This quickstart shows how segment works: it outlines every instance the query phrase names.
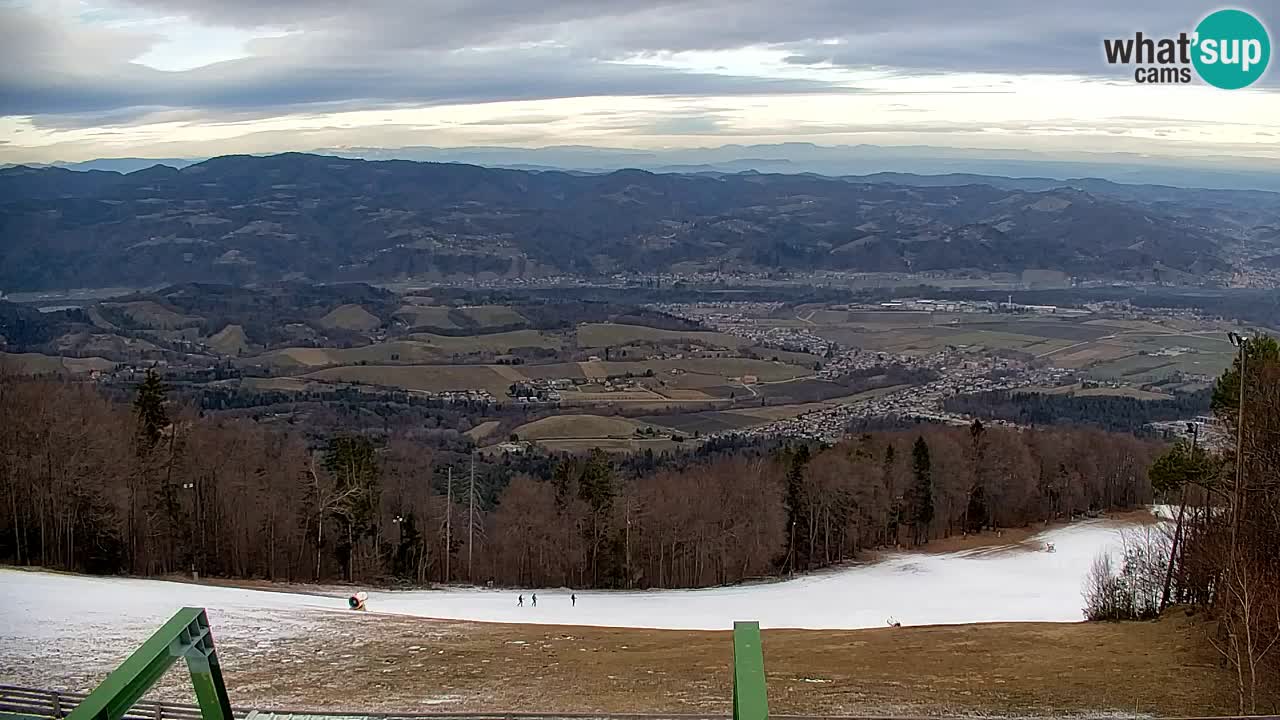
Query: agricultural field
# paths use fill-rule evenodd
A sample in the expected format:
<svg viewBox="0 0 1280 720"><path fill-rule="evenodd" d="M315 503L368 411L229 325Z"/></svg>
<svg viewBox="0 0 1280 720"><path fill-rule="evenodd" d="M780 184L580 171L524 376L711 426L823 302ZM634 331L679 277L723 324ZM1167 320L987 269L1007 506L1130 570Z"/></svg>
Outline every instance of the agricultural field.
<svg viewBox="0 0 1280 720"><path fill-rule="evenodd" d="M685 343L698 343L711 347L740 348L751 344L749 340L735 336L716 332L666 330L642 326L611 323L585 323L577 326L577 339L579 347L588 348L599 348L609 346L640 344Z"/></svg>
<svg viewBox="0 0 1280 720"><path fill-rule="evenodd" d="M459 308L459 311L477 327L495 327L527 324L527 319L512 308L500 305L485 305Z"/></svg>
<svg viewBox="0 0 1280 720"><path fill-rule="evenodd" d="M274 350L247 360L252 363L278 367L300 366L307 367L318 367L352 365L363 363L375 363L379 364L400 363L408 364L415 363L438 362L447 358L448 353L425 343L413 341L393 341L352 348L317 348L305 347Z"/></svg>
<svg viewBox="0 0 1280 720"><path fill-rule="evenodd" d="M103 307L117 310L134 322L143 326L160 330L174 329L199 323L202 318L180 314L168 309L153 301L137 301L117 304L104 304Z"/></svg>
<svg viewBox="0 0 1280 720"><path fill-rule="evenodd" d="M382 320L359 305L351 304L345 304L334 309L319 319L316 324L326 329L340 329L361 332L366 332L382 326Z"/></svg>
<svg viewBox="0 0 1280 720"><path fill-rule="evenodd" d="M806 306L789 319L759 320L764 325L793 325L796 317L805 322L809 331L843 345L871 351L927 355L951 347L982 351L1016 351L1060 367L1077 370L1099 379L1141 383L1163 380L1178 372L1214 376L1231 363L1232 349L1226 338L1227 325L1174 318L1158 322L1077 315L1022 315L904 311L824 311L816 306Z"/></svg>
<svg viewBox="0 0 1280 720"><path fill-rule="evenodd" d="M555 439L601 439L608 438L631 439L636 433L653 427L648 424L627 418L584 414L566 414L547 417L517 427L513 432L519 436L521 440L535 441Z"/></svg>
<svg viewBox="0 0 1280 720"><path fill-rule="evenodd" d="M507 353L520 348L535 348L559 350L563 345L563 337L554 333L531 330L517 330L488 334L457 336L448 336L425 333L410 334L408 338L446 354L468 354L484 352Z"/></svg>
<svg viewBox="0 0 1280 720"><path fill-rule="evenodd" d="M443 306L426 306L409 304L401 307L394 313L393 317L404 322L413 328L420 327L427 327L449 329L459 327L450 316L451 308Z"/></svg>
<svg viewBox="0 0 1280 720"><path fill-rule="evenodd" d="M368 365L328 368L302 376L311 379L360 383L431 392L442 392L472 389L488 391L496 397L504 397L512 381L497 372L492 367L484 365Z"/></svg>
<svg viewBox="0 0 1280 720"><path fill-rule="evenodd" d="M18 374L33 375L54 375L77 374L109 370L117 364L101 357L89 357L83 358L54 356L36 353L14 353L0 352L0 369Z"/></svg>
<svg viewBox="0 0 1280 720"><path fill-rule="evenodd" d="M248 351L250 347L243 326L236 324L229 324L206 339L206 343L216 351L224 355L236 357L241 355Z"/></svg>

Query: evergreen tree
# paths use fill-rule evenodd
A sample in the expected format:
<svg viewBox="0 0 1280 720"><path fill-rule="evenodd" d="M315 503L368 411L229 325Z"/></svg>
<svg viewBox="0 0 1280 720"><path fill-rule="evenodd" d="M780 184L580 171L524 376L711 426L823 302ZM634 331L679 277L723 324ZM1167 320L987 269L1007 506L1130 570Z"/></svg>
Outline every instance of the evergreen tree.
<svg viewBox="0 0 1280 720"><path fill-rule="evenodd" d="M372 534L380 498L379 473L375 448L369 439L357 436L345 436L330 439L323 460L324 467L335 479L336 500L332 512L340 517L342 530L336 549L339 559L345 568L348 582L354 579L354 555L360 541Z"/></svg>
<svg viewBox="0 0 1280 720"><path fill-rule="evenodd" d="M915 544L927 544L929 526L934 517L933 486L930 452L928 445L923 436L919 436L913 445L912 454L913 483L912 494L912 520L915 532Z"/></svg>
<svg viewBox="0 0 1280 720"><path fill-rule="evenodd" d="M134 402L140 446L140 451L148 451L155 447L161 438L164 430L170 423L165 407L166 397L166 389L157 373L152 369L147 369L143 382L139 386Z"/></svg>
<svg viewBox="0 0 1280 720"><path fill-rule="evenodd" d="M794 452L788 450L788 469L786 479L786 499L788 546L788 570L801 569L808 570L811 555L811 543L808 518L804 516L805 498L804 474L811 457L808 445L801 445Z"/></svg>

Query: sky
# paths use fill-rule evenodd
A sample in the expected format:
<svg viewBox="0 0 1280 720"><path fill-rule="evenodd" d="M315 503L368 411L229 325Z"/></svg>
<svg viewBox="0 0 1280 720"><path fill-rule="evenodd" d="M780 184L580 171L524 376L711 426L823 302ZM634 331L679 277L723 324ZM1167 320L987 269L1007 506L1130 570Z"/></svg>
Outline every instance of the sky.
<svg viewBox="0 0 1280 720"><path fill-rule="evenodd" d="M589 145L622 148L673 148L802 141L818 144L932 145L941 147L1139 153L1170 157L1211 155L1280 160L1280 58L1251 88L1227 91L1201 84L1152 86L1134 83L1132 69L1107 66L1101 40L1143 33L1162 37L1192 30L1201 18L1221 6L1186 0L1076 0L1072 2L877 0L350 0L0 0L0 163L69 161L128 156L170 158L342 148ZM1231 6L1251 11L1280 39L1280 2L1256 0Z"/></svg>

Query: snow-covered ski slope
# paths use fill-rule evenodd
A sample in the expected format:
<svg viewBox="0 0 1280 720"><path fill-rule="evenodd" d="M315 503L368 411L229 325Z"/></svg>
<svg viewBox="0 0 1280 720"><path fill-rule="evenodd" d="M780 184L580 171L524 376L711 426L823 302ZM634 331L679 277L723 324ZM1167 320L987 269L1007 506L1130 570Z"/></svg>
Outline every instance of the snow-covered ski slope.
<svg viewBox="0 0 1280 720"><path fill-rule="evenodd" d="M456 589L369 593L368 612L458 620L679 629L729 629L734 620L759 620L764 628L848 629L884 626L890 617L904 625L949 624L996 621L1081 621L1082 585L1096 554L1118 546L1120 530L1114 523L1087 522L1050 530L1020 548L997 548L949 554L893 554L881 562L811 575L787 581L702 590L622 591L577 591L577 605L571 605L569 589L518 590ZM144 635L182 606L208 607L215 628L249 636L288 636L316 623L319 613L347 613L345 596L277 592L136 579L104 578L0 569L0 643L34 642L111 627L115 634ZM1042 543L1054 543L1057 552L1035 549ZM517 596L523 594L525 607L517 607Z"/></svg>

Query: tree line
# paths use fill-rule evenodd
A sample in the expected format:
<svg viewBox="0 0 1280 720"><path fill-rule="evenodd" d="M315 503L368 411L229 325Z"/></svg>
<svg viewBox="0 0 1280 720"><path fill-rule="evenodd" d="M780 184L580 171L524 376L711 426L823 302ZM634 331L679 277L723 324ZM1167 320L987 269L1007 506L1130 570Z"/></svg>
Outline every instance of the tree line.
<svg viewBox="0 0 1280 720"><path fill-rule="evenodd" d="M1191 393L1182 393L1166 399L1145 400L1121 395L1091 396L1062 395L1017 391L989 391L950 397L944 400L944 407L950 411L988 419L998 419L1025 425L1044 425L1081 424L1094 425L1110 431L1142 433L1150 430L1145 427L1154 422L1176 420L1192 417L1209 412L1211 391L1204 390Z"/></svg>
<svg viewBox="0 0 1280 720"><path fill-rule="evenodd" d="M170 401L161 377L149 373L130 404L111 401L90 384L0 376L0 559L10 563L109 573L152 575L177 573L299 581L341 580L373 583L492 582L501 586L700 587L822 568L878 546L914 546L959 533L1072 517L1086 511L1129 507L1152 499L1146 469L1159 446L1130 436L1091 430L1020 431L973 426L864 433L830 447L741 448L680 463L615 458L604 453L485 464L484 478L473 483L469 463L402 430L382 439L360 433L309 438L294 428L217 415ZM495 487L494 473L509 468Z"/></svg>
<svg viewBox="0 0 1280 720"><path fill-rule="evenodd" d="M1221 375L1212 391L1212 409L1220 429L1228 435L1228 442L1219 449L1184 440L1157 457L1149 473L1153 486L1173 508L1174 525L1159 542L1140 542L1131 558L1097 583L1104 601L1119 595L1124 601L1109 608L1117 617L1153 615L1179 602L1208 618L1201 636L1213 647L1234 676L1241 714L1280 711L1280 344L1268 336L1246 339L1232 366Z"/></svg>

